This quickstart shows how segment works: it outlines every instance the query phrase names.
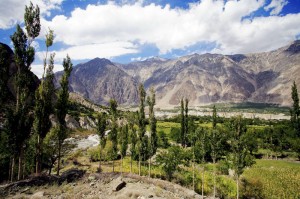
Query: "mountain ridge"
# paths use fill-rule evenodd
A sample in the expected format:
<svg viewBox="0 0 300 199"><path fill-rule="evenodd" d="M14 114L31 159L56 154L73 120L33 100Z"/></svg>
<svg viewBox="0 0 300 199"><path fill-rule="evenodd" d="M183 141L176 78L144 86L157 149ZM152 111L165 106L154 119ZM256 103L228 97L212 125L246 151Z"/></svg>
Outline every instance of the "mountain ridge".
<svg viewBox="0 0 300 199"><path fill-rule="evenodd" d="M246 54L225 55L219 54L194 54L172 59L166 59L157 57L153 57L142 61L137 61L126 64L114 63L107 59L96 58L85 63L77 65L71 75L70 90L80 94L96 103L103 104L107 104L110 98L115 98L120 105L135 105L138 101L138 84L142 82L147 90L152 86L156 89L157 102L157 107L169 107L178 106L181 98L189 98L191 106L196 106L213 103L242 102L252 102L278 104L285 106L291 104L290 96L290 88L293 81L300 86L300 40L296 40L291 44L269 52Z"/></svg>

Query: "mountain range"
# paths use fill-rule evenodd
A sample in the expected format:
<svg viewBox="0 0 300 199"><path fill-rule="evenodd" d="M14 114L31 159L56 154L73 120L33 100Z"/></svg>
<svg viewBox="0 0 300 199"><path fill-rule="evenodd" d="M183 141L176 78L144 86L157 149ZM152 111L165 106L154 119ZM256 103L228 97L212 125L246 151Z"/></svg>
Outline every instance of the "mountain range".
<svg viewBox="0 0 300 199"><path fill-rule="evenodd" d="M244 102L267 103L275 104L286 106L291 104L291 86L294 80L299 88L300 84L300 39L289 45L270 52L266 52L250 54L223 55L221 54L194 54L173 59L166 59L155 57L143 61L133 62L126 64L114 63L107 59L96 58L88 62L76 65L73 70L70 79L70 91L75 92L92 101L99 104L107 104L109 99L113 98L117 100L120 105L134 105L138 103L138 84L143 83L147 91L150 87L154 87L156 94L157 107L164 108L178 106L181 98L188 98L191 106L196 106L214 103L239 103ZM61 71L55 75L59 78Z"/></svg>

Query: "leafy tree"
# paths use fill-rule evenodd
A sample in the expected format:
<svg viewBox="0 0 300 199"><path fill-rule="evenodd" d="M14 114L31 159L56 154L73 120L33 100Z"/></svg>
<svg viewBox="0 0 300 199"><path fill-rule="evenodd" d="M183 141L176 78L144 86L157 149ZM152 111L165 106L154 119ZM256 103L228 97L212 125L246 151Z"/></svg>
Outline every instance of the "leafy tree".
<svg viewBox="0 0 300 199"><path fill-rule="evenodd" d="M64 73L60 81L60 85L61 87L58 93L56 107L56 112L55 112L58 122L58 158L57 171L57 175L59 175L60 167L61 151L64 140L67 138L67 129L65 119L68 110L69 96L68 85L69 87L69 80L68 80L72 70L73 66L73 65L69 56L67 54L67 56L63 61Z"/></svg>
<svg viewBox="0 0 300 199"><path fill-rule="evenodd" d="M138 137L137 139L136 128L135 130L134 126L130 127L131 131L130 132L130 144L131 142L130 149L130 154L131 152L130 159L130 174L132 171L132 160L137 158L137 152L136 148L137 142Z"/></svg>
<svg viewBox="0 0 300 199"><path fill-rule="evenodd" d="M293 140L292 138L290 142L293 149L298 155L298 159L300 160L300 144L299 146L300 140L300 120L299 116L300 112L299 103L299 97L296 84L294 80L292 87L291 97L292 95L293 104L291 112L291 118L292 126L293 124L295 131L295 135Z"/></svg>
<svg viewBox="0 0 300 199"><path fill-rule="evenodd" d="M234 118L230 121L229 126L231 134L230 145L231 143L231 152L228 159L230 160L231 166L232 168L235 172L236 183L237 189L237 198L239 198L239 179L245 168L250 166L254 164L254 157L252 156L251 155L247 145L247 140L245 140L244 134L245 134L247 130L245 122L243 120L242 116L237 116L239 117Z"/></svg>
<svg viewBox="0 0 300 199"><path fill-rule="evenodd" d="M118 148L117 147L118 143L117 134L117 109L118 105L116 101L117 100L111 99L110 102L110 111L112 118L111 127L111 131L109 135L109 137L112 143L111 156L112 161L113 159L113 173L114 171L114 161L117 157Z"/></svg>
<svg viewBox="0 0 300 199"><path fill-rule="evenodd" d="M161 131L158 132L158 146L163 148L165 149L169 147L170 145L169 140L168 142L168 138L165 132L161 130Z"/></svg>
<svg viewBox="0 0 300 199"><path fill-rule="evenodd" d="M181 144L183 148L185 145L185 122L184 107L184 102L183 97L180 102L181 104L181 112L180 116L181 120Z"/></svg>
<svg viewBox="0 0 300 199"><path fill-rule="evenodd" d="M158 145L156 130L156 120L154 112L155 98L155 92L153 86L150 90L151 96L148 96L147 101L149 108L149 112L150 130L150 144L149 142L150 147L150 151L149 166L149 178L151 175L151 156L153 156L156 152Z"/></svg>
<svg viewBox="0 0 300 199"><path fill-rule="evenodd" d="M189 131L189 124L188 109L188 105L189 101L186 97L185 102L185 108L184 112L185 112L184 118L185 116L184 123L184 127L185 125L184 131L185 129L184 138L184 145L186 148L187 144L187 139Z"/></svg>
<svg viewBox="0 0 300 199"><path fill-rule="evenodd" d="M39 174L41 171L41 167L42 163L41 162L42 146L43 140L50 129L51 125L51 122L49 117L51 113L53 113L52 97L54 93L54 82L53 84L54 76L53 70L54 66L54 53L51 54L47 65L47 61L48 49L53 42L53 32L51 29L46 36L46 46L47 50L46 52L46 56L44 60L44 70L40 85L39 86L35 93L34 124L34 130L37 135L36 153L36 174ZM45 75L46 72L46 77Z"/></svg>
<svg viewBox="0 0 300 199"><path fill-rule="evenodd" d="M121 158L122 158L121 162L121 166L123 169L123 160L126 155L126 154L128 147L128 125L126 125L122 127L121 132L120 140L121 150L120 149L121 153ZM122 168L121 171L122 173Z"/></svg>
<svg viewBox="0 0 300 199"><path fill-rule="evenodd" d="M202 184L201 188L202 192L202 198L204 195L204 179L205 169L204 165L205 161L205 157L207 150L207 145L206 147L208 141L207 140L207 130L202 128L198 127L195 132L194 136L192 140L193 150L194 157L196 162L203 164L202 171L202 180L201 178Z"/></svg>
<svg viewBox="0 0 300 199"><path fill-rule="evenodd" d="M28 100L32 97L34 91L32 90L33 80L32 75L30 70L30 66L34 60L35 51L31 44L34 39L38 36L40 31L39 8L38 6L34 7L32 2L29 7L25 6L25 13L24 17L25 25L27 32L27 36L24 32L20 25L17 25L15 33L11 37L12 42L14 46L14 54L15 62L17 67L17 71L15 77L15 81L16 101L15 110L10 112L8 118L15 120L15 123L8 121L10 123L14 126L9 125L7 126L13 127L9 130L10 132L10 136L14 146L12 159L11 170L11 181L13 180L14 174L15 159L18 155L19 159L18 170L18 179L20 179L22 175L22 170L24 151L24 143L29 137L33 120L32 118L32 114L30 114L30 106L32 106L32 100Z"/></svg>
<svg viewBox="0 0 300 199"><path fill-rule="evenodd" d="M164 171L166 175L168 180L171 180L173 175L175 171L179 170L179 165L185 163L184 160L184 153L182 149L180 147L176 146L169 147L167 151L163 151L157 155L156 159L157 163L161 165L162 166L162 170Z"/></svg>
<svg viewBox="0 0 300 199"><path fill-rule="evenodd" d="M181 129L175 127L171 127L170 132L170 138L177 143L181 143Z"/></svg>
<svg viewBox="0 0 300 199"><path fill-rule="evenodd" d="M106 115L103 113L102 113L98 115L97 118L96 128L98 136L99 136L99 151L100 149L99 154L100 155L99 162L99 166L98 171L101 172L101 162L102 154L102 150L105 146L106 140L105 136L106 124Z"/></svg>
<svg viewBox="0 0 300 199"><path fill-rule="evenodd" d="M139 138L137 145L138 145L139 159L139 175L141 175L141 162L144 157L145 159L145 154L147 153L146 149L147 149L148 140L144 140L146 129L145 114L144 110L145 106L145 101L146 93L143 84L141 84L140 83L139 88L140 104L138 118L138 123L139 129L138 134L139 132L138 140Z"/></svg>
<svg viewBox="0 0 300 199"><path fill-rule="evenodd" d="M297 89L297 86L294 80L291 90L291 95L293 102L292 108L291 111L291 121L294 127L297 132L297 134L300 134L300 123L299 116L300 112L299 101L299 97Z"/></svg>
<svg viewBox="0 0 300 199"><path fill-rule="evenodd" d="M9 63L10 59L8 50L7 49L6 50L4 45L0 44L0 109L2 113L3 104L7 97L7 85L9 74Z"/></svg>

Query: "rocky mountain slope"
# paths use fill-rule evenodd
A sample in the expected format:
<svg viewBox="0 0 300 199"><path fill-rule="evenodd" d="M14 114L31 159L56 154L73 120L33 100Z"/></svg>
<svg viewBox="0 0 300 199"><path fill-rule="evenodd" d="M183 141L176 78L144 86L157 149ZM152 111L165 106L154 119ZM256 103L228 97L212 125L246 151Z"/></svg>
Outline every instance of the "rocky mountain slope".
<svg viewBox="0 0 300 199"><path fill-rule="evenodd" d="M138 99L138 86L139 82L143 82L147 90L152 86L155 88L157 97L157 107L167 107L178 106L181 98L185 97L190 99L190 105L195 106L212 103L227 102L250 102L269 103L283 105L290 105L290 90L293 80L300 88L300 41L296 41L289 45L273 51L269 52L250 54L245 55L197 54L190 55L169 60L156 57L142 61L125 64L112 63L109 60L96 58L84 64L77 65L72 73L70 89L88 98L94 102L103 104L108 102L109 98L115 98L120 104L127 105L131 105L137 103Z"/></svg>

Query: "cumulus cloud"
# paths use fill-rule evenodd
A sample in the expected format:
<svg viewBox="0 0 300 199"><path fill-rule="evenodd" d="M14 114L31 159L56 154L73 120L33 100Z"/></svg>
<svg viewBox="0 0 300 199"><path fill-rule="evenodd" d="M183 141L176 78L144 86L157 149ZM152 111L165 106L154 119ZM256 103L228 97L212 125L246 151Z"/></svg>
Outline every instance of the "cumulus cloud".
<svg viewBox="0 0 300 199"><path fill-rule="evenodd" d="M104 5L88 5L85 9L77 8L72 12L70 18L63 15L57 15L51 21L42 20L43 27L51 27L56 33L55 42L61 42L72 47L56 53L66 53L73 54L76 59L87 59L99 56L118 56L118 55L138 52L138 46L149 44L154 45L158 48L161 54L168 53L175 49L185 49L192 45L202 42L215 42L217 47L213 52L228 53L247 53L271 50L282 46L295 39L296 35L300 33L300 14L291 14L284 16L266 16L256 17L252 14L261 8L272 9L272 13L279 13L284 5L286 5L286 1L282 0L273 0L267 7L264 0L223 1L204 0L191 4L188 9L174 8L173 10L168 4L164 7L154 4L148 4L144 5L140 2L133 4L132 3L123 5L111 2ZM100 44L106 47L96 47ZM119 44L114 46L111 44Z"/></svg>
<svg viewBox="0 0 300 199"><path fill-rule="evenodd" d="M55 9L59 9L61 4L63 0L10 0L8 1L4 0L0 1L0 29L7 29L12 27L13 26L17 23L23 22L25 6L30 4L30 1L34 4L32 5L38 5L40 9L40 13L43 15L50 16L51 12L51 10Z"/></svg>
<svg viewBox="0 0 300 199"><path fill-rule="evenodd" d="M270 4L264 7L264 8L266 11L270 11L271 10L270 14L273 15L278 15L282 10L284 6L288 4L288 1L286 0L272 0Z"/></svg>
<svg viewBox="0 0 300 199"><path fill-rule="evenodd" d="M75 60L92 59L96 57L101 57L110 58L115 57L126 54L131 54L136 53L138 52L137 47L133 44L129 42L109 42L111 43L95 44L91 44L74 46L64 49L57 51L51 51L55 53L55 61L60 62L66 57L67 53L71 58ZM45 52L38 52L37 55L40 60L42 60L45 56Z"/></svg>
<svg viewBox="0 0 300 199"><path fill-rule="evenodd" d="M42 78L43 72L43 65L39 64L35 64L31 65L31 70L34 74L38 76L38 78ZM53 70L55 72L61 71L63 70L63 66L58 64L55 64Z"/></svg>

